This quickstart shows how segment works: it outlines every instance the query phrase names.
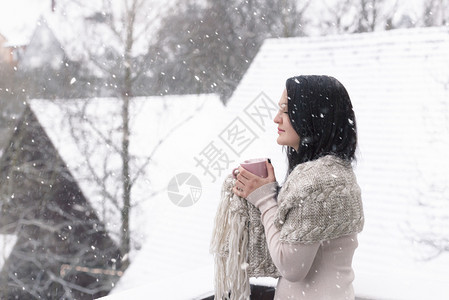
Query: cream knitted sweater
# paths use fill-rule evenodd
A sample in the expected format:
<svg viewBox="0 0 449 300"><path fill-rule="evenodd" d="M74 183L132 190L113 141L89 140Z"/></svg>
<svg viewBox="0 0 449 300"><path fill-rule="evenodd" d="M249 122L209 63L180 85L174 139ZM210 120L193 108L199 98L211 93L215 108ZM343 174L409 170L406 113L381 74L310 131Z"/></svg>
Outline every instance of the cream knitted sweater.
<svg viewBox="0 0 449 300"><path fill-rule="evenodd" d="M218 289L217 299L221 299L226 290L231 290L231 299L245 299L249 294L247 280L244 285L242 279L249 276L280 276L275 299L354 299L352 284L354 276L351 265L353 254L357 246L357 233L362 230L364 220L360 192L350 163L330 155L316 160L298 165L291 173L277 196L277 183L271 183L263 186L251 193L247 198L253 205L229 192L233 187L225 184L223 191L228 193L228 199L231 205L226 209L235 218L226 223L244 223L244 228L221 236L226 236L225 249L221 246L222 269L227 269L224 276L226 284ZM227 213L218 211L216 219L215 235L217 233L217 217ZM246 262L249 267L234 271ZM220 253L219 247L215 247L215 253ZM235 216L244 216L236 221ZM259 229L261 223L263 227L262 233ZM232 209L240 205L238 210Z"/></svg>

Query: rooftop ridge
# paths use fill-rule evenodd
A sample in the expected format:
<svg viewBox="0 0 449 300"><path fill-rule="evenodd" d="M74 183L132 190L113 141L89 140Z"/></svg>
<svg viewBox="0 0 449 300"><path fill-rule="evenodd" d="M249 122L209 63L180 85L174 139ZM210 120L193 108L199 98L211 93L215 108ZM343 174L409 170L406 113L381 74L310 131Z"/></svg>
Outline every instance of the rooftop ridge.
<svg viewBox="0 0 449 300"><path fill-rule="evenodd" d="M346 42L348 40L353 40L368 39L374 43L379 43L379 38L390 40L398 36L421 37L425 40L431 39L434 36L440 36L445 33L447 34L447 39L449 39L449 26L440 26L436 27L426 27L406 28L402 28L390 30L356 33L347 33L327 35L306 36L300 37L293 37L271 38L265 40L264 44L271 44L288 43L295 44L299 40L311 42L324 42L338 40L338 41L343 40Z"/></svg>

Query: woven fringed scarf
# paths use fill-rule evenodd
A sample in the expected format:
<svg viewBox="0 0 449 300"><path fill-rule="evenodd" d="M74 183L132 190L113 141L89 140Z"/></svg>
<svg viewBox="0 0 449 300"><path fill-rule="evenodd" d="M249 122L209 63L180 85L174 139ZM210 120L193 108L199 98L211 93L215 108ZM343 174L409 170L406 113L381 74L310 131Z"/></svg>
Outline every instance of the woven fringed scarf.
<svg viewBox="0 0 449 300"><path fill-rule="evenodd" d="M215 299L228 299L232 300L249 299L250 293L250 288L249 277L278 277L279 275L270 257L266 243L264 229L260 219L260 211L245 199L233 194L232 189L235 181L231 175L225 179L222 187L221 196L221 200L215 218L215 222L210 250L215 256Z"/></svg>

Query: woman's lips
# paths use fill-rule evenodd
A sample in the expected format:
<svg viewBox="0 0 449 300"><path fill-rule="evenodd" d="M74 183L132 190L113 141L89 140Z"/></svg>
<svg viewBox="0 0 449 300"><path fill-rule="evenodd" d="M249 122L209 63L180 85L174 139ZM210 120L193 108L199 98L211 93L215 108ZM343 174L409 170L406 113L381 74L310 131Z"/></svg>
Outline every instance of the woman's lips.
<svg viewBox="0 0 449 300"><path fill-rule="evenodd" d="M278 133L284 132L286 131L279 128L278 129Z"/></svg>

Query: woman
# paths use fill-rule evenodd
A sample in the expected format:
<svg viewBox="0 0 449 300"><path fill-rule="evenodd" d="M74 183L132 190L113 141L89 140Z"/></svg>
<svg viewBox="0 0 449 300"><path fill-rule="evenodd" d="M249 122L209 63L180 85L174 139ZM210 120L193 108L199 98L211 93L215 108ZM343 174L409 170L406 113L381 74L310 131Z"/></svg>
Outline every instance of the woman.
<svg viewBox="0 0 449 300"><path fill-rule="evenodd" d="M268 178L261 178L240 167L233 189L235 194L251 203L260 210L262 222L270 255L281 276L276 289L275 299L355 299L352 284L354 276L351 264L354 252L358 245L357 234L363 227L363 211L359 189L351 165L357 145L356 124L351 102L347 91L339 81L331 76L295 76L287 80L285 89L279 103L280 109L273 121L278 125L278 144L287 146L288 172L284 185L279 191L272 164L267 160Z"/></svg>

